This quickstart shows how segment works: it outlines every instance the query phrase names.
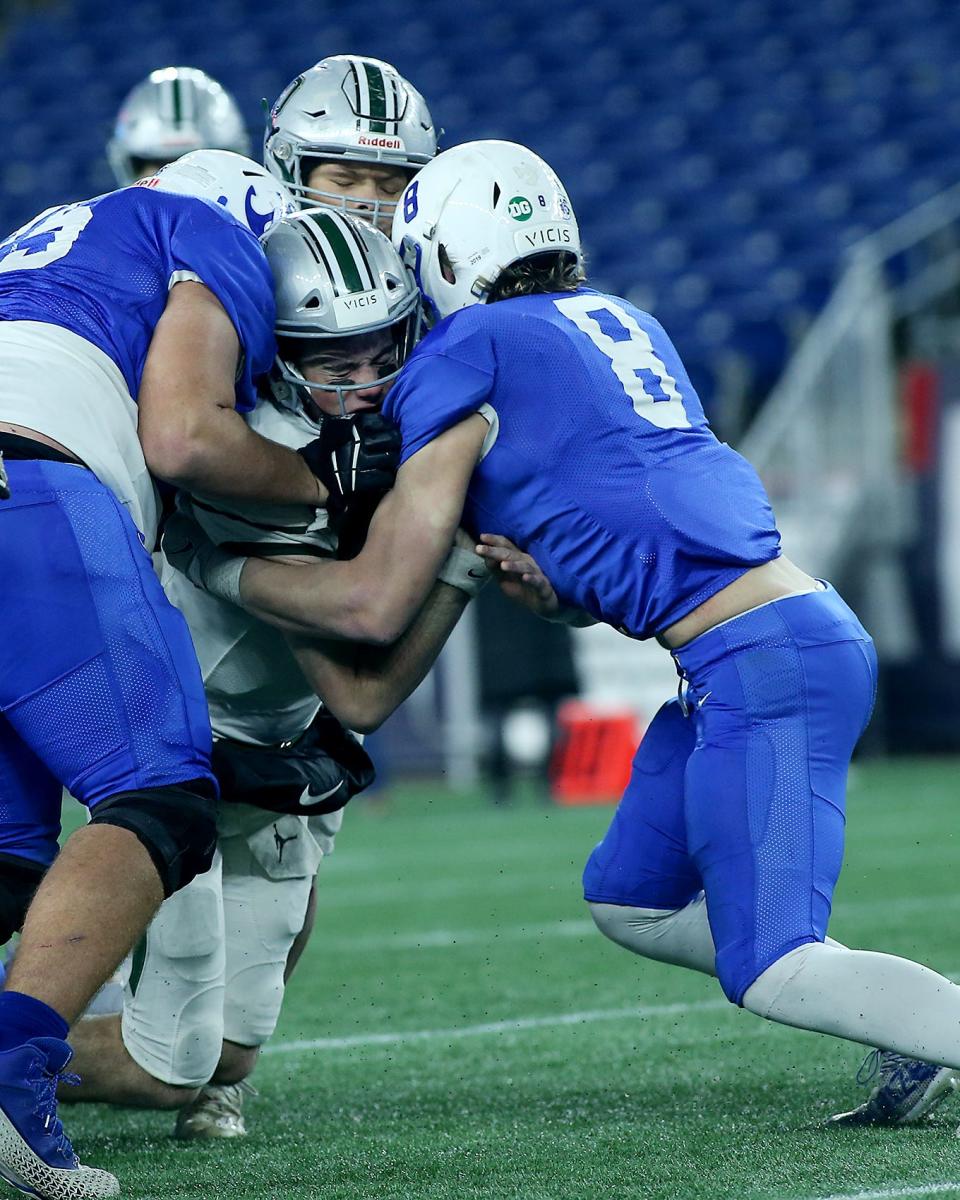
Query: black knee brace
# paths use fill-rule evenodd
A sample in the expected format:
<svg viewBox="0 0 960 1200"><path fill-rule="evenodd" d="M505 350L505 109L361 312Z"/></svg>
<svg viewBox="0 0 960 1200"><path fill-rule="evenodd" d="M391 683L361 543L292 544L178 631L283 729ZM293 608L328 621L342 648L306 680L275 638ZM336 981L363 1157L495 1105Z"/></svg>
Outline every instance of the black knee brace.
<svg viewBox="0 0 960 1200"><path fill-rule="evenodd" d="M213 786L208 780L198 779L175 785L120 793L101 802L91 809L91 824L107 824L127 829L135 835L149 853L161 879L165 896L173 894L211 866L217 837L216 816L217 803Z"/></svg>
<svg viewBox="0 0 960 1200"><path fill-rule="evenodd" d="M2 853L0 857L0 945L5 944L15 932L21 929L25 915L33 896L47 868L41 864L20 857Z"/></svg>

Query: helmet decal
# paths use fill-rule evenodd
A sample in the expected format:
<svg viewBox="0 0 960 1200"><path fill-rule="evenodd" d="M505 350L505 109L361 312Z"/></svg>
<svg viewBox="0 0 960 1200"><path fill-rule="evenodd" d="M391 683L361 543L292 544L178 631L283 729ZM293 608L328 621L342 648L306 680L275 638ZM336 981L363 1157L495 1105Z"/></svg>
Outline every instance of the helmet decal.
<svg viewBox="0 0 960 1200"><path fill-rule="evenodd" d="M256 186L251 184L248 189L244 201L244 208L246 223L256 237L261 237L276 218L277 214L274 208L265 213L258 212L255 207L253 201L257 193Z"/></svg>

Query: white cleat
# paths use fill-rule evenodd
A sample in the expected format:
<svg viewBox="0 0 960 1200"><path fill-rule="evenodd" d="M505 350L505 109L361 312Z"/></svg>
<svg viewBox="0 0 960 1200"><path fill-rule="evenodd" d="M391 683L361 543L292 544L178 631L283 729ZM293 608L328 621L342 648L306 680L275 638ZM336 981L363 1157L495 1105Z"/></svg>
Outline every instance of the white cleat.
<svg viewBox="0 0 960 1200"><path fill-rule="evenodd" d="M223 1085L208 1084L203 1087L195 1100L180 1110L175 1127L174 1136L183 1140L240 1137L247 1135L242 1109L244 1094L257 1095L256 1089L245 1081L237 1084Z"/></svg>

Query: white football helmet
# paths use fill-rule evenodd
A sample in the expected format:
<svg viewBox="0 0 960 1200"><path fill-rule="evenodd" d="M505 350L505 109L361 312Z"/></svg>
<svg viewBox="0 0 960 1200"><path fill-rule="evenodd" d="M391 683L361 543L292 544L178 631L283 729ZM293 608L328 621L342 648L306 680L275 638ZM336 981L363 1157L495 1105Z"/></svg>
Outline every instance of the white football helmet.
<svg viewBox="0 0 960 1200"><path fill-rule="evenodd" d="M583 262L578 226L565 188L551 168L531 150L514 143L490 140L465 143L444 151L424 167L409 184L394 214L392 240L418 283L430 318L440 319L465 306L483 302L504 269L520 260L560 250Z"/></svg>
<svg viewBox="0 0 960 1200"><path fill-rule="evenodd" d="M169 67L153 71L147 79L135 86L123 101L106 153L119 186L128 186L141 177L145 165L169 163L191 151L208 148L229 150L245 155L249 153L250 141L239 109L234 99L221 85L201 70L188 67Z"/></svg>
<svg viewBox="0 0 960 1200"><path fill-rule="evenodd" d="M137 182L137 186L198 197L220 205L261 239L277 221L296 210L295 202L286 189L259 164L238 154L221 150L199 150L190 153L164 167L155 175Z"/></svg>
<svg viewBox="0 0 960 1200"><path fill-rule="evenodd" d="M306 187L311 160L326 159L382 164L415 171L437 154L437 133L423 97L392 66L380 60L350 55L328 56L296 78L285 88L269 112L264 143L264 162L270 171L290 188L304 206L319 204L347 211L352 198ZM376 223L379 210L364 216Z"/></svg>
<svg viewBox="0 0 960 1200"><path fill-rule="evenodd" d="M272 398L281 406L300 409L312 390L335 391L345 414L345 394L371 384L318 385L307 381L294 364L314 345L390 328L396 353L392 371L380 378L384 384L395 378L419 336L421 310L419 292L387 237L368 223L334 211L318 208L300 211L276 224L263 244L274 276L277 313L275 329L279 351L271 381Z"/></svg>

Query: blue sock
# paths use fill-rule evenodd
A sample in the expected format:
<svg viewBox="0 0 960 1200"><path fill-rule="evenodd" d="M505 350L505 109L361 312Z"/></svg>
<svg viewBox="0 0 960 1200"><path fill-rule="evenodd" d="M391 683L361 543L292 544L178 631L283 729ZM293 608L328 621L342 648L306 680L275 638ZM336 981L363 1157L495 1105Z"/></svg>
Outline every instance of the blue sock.
<svg viewBox="0 0 960 1200"><path fill-rule="evenodd" d="M28 995L12 991L0 992L0 1053L13 1049L36 1037L66 1038L69 1030L68 1024L55 1010L44 1003Z"/></svg>

